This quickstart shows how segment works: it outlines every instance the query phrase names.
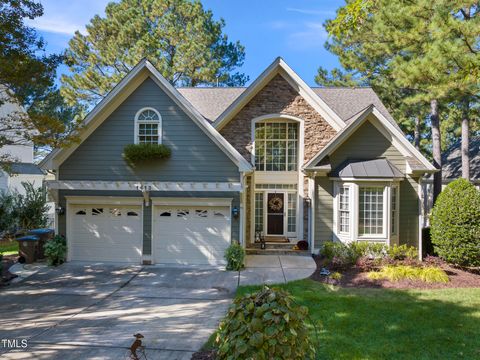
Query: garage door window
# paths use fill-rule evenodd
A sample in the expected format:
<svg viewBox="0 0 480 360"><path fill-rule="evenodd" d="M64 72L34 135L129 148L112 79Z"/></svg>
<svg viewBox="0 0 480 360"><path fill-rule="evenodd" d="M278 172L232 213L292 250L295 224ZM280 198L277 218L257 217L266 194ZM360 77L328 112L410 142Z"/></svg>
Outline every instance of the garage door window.
<svg viewBox="0 0 480 360"><path fill-rule="evenodd" d="M197 217L204 218L208 217L208 213L207 210L195 210L195 213Z"/></svg>
<svg viewBox="0 0 480 360"><path fill-rule="evenodd" d="M92 208L92 214L93 216L97 216L103 214L103 208Z"/></svg>
<svg viewBox="0 0 480 360"><path fill-rule="evenodd" d="M164 211L160 213L160 217L170 217L171 215L171 211L167 210L169 211Z"/></svg>
<svg viewBox="0 0 480 360"><path fill-rule="evenodd" d="M118 217L122 215L120 209L116 208L111 208L109 212L110 212L111 216L116 217Z"/></svg>
<svg viewBox="0 0 480 360"><path fill-rule="evenodd" d="M188 215L189 215L189 211L184 209L180 210L177 210L177 217L185 218L185 220Z"/></svg>
<svg viewBox="0 0 480 360"><path fill-rule="evenodd" d="M136 217L138 216L138 213L133 211L129 211L128 213L127 211L127 216L131 216Z"/></svg>
<svg viewBox="0 0 480 360"><path fill-rule="evenodd" d="M86 215L86 209L83 209L78 211L77 210L76 215Z"/></svg>

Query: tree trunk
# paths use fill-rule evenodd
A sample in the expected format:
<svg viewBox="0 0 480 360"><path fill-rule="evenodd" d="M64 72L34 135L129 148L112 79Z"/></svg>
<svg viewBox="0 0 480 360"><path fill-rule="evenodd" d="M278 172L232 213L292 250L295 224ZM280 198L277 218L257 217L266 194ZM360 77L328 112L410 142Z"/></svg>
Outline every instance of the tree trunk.
<svg viewBox="0 0 480 360"><path fill-rule="evenodd" d="M433 205L442 190L442 170L441 147L440 122L438 110L438 102L436 99L431 101L431 111L430 115L431 123L433 162L434 166L440 170L434 174L433 183Z"/></svg>
<svg viewBox="0 0 480 360"><path fill-rule="evenodd" d="M419 151L420 149L420 119L417 115L414 120L414 145Z"/></svg>
<svg viewBox="0 0 480 360"><path fill-rule="evenodd" d="M462 171L462 177L470 181L470 168L469 145L469 105L468 100L465 104L462 120L461 129L461 149Z"/></svg>

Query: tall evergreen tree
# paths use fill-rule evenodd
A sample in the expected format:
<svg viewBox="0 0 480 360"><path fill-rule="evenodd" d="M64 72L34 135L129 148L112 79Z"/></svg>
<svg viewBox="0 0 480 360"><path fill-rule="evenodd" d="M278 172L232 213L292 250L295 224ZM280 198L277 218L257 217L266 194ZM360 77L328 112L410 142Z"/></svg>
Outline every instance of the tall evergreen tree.
<svg viewBox="0 0 480 360"><path fill-rule="evenodd" d="M63 112L55 111L46 111L47 107L52 108L53 103L64 103L55 86L56 69L62 58L57 55L45 56L45 43L38 35L34 29L25 25L25 19L33 19L42 15L43 11L41 4L31 0L0 0L0 106L9 103L16 104L22 111L14 111L0 116L0 148L9 145L20 145L32 142L37 146L57 147L67 144L75 139L66 139L75 126L75 122L70 122L70 114L67 122ZM15 160L11 155L7 154L0 157L0 168L9 171L8 163Z"/></svg>
<svg viewBox="0 0 480 360"><path fill-rule="evenodd" d="M143 58L148 58L161 73L174 85L185 85L189 86L217 84L222 85L244 85L247 80L246 75L233 71L243 64L245 53L244 48L239 42L231 43L223 32L224 20L214 21L212 11L204 9L199 0L122 0L118 3L108 3L105 17L95 16L86 27L86 35L76 32L66 52L67 62L70 66L71 75L62 76L62 93L71 105L79 102L84 106L89 107L101 100L128 71Z"/></svg>
<svg viewBox="0 0 480 360"><path fill-rule="evenodd" d="M423 107L426 103L430 103L430 119L433 159L434 164L441 170L441 149L440 112L441 105L451 101L451 93L467 94L470 89L478 88L478 29L476 25L467 23L462 18L464 7L478 9L478 1L466 0L454 2L447 0L347 0L346 5L338 10L336 19L326 22L326 29L332 37L327 46L329 50L338 55L343 66L349 71L356 71L370 81L373 86L385 89L384 93L396 94L388 89L395 85L403 96L401 98L405 106ZM441 190L441 172L434 175L434 200ZM383 96L387 103L396 97Z"/></svg>

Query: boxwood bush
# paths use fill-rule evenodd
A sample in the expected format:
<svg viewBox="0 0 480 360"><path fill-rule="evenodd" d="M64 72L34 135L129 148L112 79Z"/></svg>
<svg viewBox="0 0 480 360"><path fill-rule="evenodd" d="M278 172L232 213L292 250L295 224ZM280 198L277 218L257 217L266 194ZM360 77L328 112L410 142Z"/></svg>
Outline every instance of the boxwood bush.
<svg viewBox="0 0 480 360"><path fill-rule="evenodd" d="M252 294L248 294L235 299L225 318L221 323L217 334L216 343L218 347L217 359L255 359L259 360L266 359L313 359L315 355L315 348L309 337L309 331L306 325L308 311L306 307L296 305L291 295L285 290L265 287L261 290Z"/></svg>
<svg viewBox="0 0 480 360"><path fill-rule="evenodd" d="M54 238L47 241L44 246L44 252L47 259L49 265L56 266L62 264L65 260L66 255L67 251L66 240L63 236L56 235Z"/></svg>
<svg viewBox="0 0 480 360"><path fill-rule="evenodd" d="M434 248L438 255L446 261L457 265L468 266L480 266L480 191L475 188L470 182L464 179L458 179L449 184L442 192L437 199L432 212L431 223L431 237Z"/></svg>
<svg viewBox="0 0 480 360"><path fill-rule="evenodd" d="M136 163L153 160L158 160L162 159L169 158L171 154L171 150L166 146L162 144L140 143L142 144L130 144L126 145L124 149L123 156L127 162L135 164Z"/></svg>

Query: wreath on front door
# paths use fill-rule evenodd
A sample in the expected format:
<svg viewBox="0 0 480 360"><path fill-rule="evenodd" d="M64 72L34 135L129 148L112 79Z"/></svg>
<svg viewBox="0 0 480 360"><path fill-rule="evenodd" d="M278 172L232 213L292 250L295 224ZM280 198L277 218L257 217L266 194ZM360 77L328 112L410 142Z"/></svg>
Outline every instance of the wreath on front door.
<svg viewBox="0 0 480 360"><path fill-rule="evenodd" d="M277 211L281 210L283 206L283 202L281 198L276 196L269 200L269 206L273 211Z"/></svg>

